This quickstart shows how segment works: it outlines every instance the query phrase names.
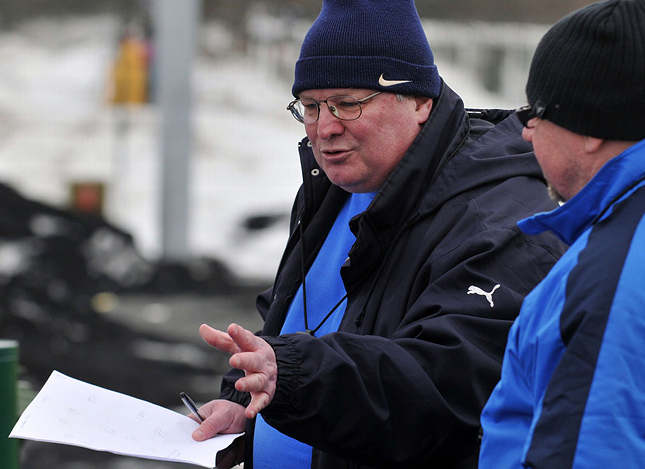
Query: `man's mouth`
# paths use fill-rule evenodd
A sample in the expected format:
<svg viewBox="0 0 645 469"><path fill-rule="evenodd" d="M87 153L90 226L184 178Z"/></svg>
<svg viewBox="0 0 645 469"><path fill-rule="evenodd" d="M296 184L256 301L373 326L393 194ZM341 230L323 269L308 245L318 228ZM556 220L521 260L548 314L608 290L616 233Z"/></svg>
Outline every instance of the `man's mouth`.
<svg viewBox="0 0 645 469"><path fill-rule="evenodd" d="M325 158L330 159L338 159L345 156L349 151L350 150L342 149L329 149L327 150L322 150L321 152L324 156Z"/></svg>

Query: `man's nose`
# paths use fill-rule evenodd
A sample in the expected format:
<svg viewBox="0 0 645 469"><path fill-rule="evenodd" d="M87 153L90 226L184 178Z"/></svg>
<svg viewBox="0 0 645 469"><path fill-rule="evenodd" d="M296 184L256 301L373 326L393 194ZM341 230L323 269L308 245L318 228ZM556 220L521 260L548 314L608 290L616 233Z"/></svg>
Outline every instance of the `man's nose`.
<svg viewBox="0 0 645 469"><path fill-rule="evenodd" d="M333 135L339 134L343 132L344 128L342 120L333 115L329 108L326 104L321 104L319 118L317 123L318 127L317 131L320 138L328 138Z"/></svg>
<svg viewBox="0 0 645 469"><path fill-rule="evenodd" d="M522 132L522 137L525 141L530 142L532 142L533 132L533 127L530 128L525 126Z"/></svg>

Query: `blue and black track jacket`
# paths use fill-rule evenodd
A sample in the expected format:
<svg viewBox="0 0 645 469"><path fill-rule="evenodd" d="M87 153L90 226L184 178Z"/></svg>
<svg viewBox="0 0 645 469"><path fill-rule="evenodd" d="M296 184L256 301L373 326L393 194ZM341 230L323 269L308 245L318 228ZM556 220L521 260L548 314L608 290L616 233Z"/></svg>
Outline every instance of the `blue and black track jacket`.
<svg viewBox="0 0 645 469"><path fill-rule="evenodd" d="M527 219L519 224L527 234L551 230L572 246L545 279L525 300L519 317L511 331L504 360L501 380L486 406L482 420L484 435L481 457L481 468L604 468L639 469L645 466L645 141L641 141L608 162L580 192L559 209Z"/></svg>

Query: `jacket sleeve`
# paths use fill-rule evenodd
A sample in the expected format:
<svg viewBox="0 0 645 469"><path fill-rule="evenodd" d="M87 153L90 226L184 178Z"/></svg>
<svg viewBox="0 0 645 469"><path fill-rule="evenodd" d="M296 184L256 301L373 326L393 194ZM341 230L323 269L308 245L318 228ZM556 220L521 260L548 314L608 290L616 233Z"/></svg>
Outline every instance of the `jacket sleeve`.
<svg viewBox="0 0 645 469"><path fill-rule="evenodd" d="M517 229L484 231L437 259L427 259L412 283L412 291L401 291L399 300L383 298L378 315L388 326L375 325L376 336L339 332L316 338L301 333L265 338L274 348L278 362L278 387L273 401L262 413L266 421L281 431L326 452L376 466L390 466L431 459L434 464L474 455L478 450L480 412L499 377L502 357L510 325L519 311L523 297L546 273L558 256L545 246L527 240ZM479 287L482 293L495 289L490 302L484 294L468 293L470 285ZM405 301L404 308L395 307L396 301Z"/></svg>
<svg viewBox="0 0 645 469"><path fill-rule="evenodd" d="M524 458L529 467L542 468L585 467L606 467L641 468L645 457L644 423L645 357L642 352L645 324L643 310L645 291L642 287L645 259L643 204L645 193L640 198L615 208L610 223L598 223L584 242L576 243L574 249L577 265L561 278L561 302L543 303L544 311L534 311L533 315L544 318L520 340L524 369L533 384L534 410ZM544 333L550 327L557 330L549 336ZM523 323L530 319L522 312ZM525 365L535 359L533 368Z"/></svg>

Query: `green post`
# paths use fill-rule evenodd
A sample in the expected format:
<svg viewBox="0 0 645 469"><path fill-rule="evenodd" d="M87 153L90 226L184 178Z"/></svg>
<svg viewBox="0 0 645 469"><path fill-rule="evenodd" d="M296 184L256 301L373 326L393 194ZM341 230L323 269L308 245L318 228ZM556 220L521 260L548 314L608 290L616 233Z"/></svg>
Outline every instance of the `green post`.
<svg viewBox="0 0 645 469"><path fill-rule="evenodd" d="M17 405L18 351L18 342L13 340L6 340L0 339L0 453L2 461L2 469L19 469L18 440L13 438L7 438L17 421Z"/></svg>

